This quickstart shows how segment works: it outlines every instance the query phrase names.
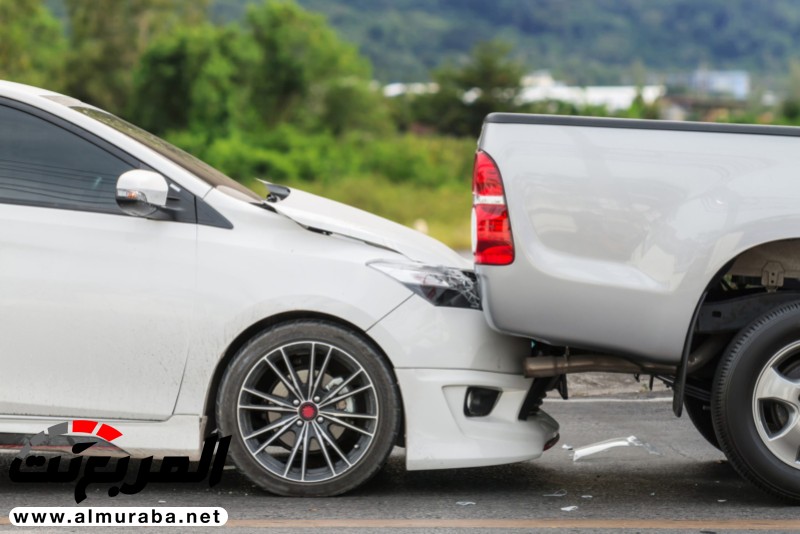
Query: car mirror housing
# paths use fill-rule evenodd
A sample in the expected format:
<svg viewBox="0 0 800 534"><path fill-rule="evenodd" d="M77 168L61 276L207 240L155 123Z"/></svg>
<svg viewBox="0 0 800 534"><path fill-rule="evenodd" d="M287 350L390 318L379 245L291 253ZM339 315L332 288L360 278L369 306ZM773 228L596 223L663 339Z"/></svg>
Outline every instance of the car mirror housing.
<svg viewBox="0 0 800 534"><path fill-rule="evenodd" d="M129 215L140 217L146 217L151 215L159 209L166 206L169 187L167 180L161 175L152 171L136 169L125 172L117 179L116 194L116 201L122 211Z"/></svg>

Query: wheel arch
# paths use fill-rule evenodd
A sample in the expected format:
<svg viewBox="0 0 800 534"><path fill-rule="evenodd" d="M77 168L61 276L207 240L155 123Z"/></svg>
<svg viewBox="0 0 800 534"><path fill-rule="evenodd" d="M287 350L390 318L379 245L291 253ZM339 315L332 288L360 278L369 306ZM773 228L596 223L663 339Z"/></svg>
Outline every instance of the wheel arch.
<svg viewBox="0 0 800 534"><path fill-rule="evenodd" d="M784 278L800 280L800 237L768 241L752 246L727 259L723 265L709 279L696 303L697 308L702 305L706 294L727 275L734 275L755 277L762 276L765 268L770 263L779 264L783 270ZM696 325L696 320L689 324L687 333L692 332Z"/></svg>
<svg viewBox="0 0 800 534"><path fill-rule="evenodd" d="M230 343L217 363L207 390L203 413L206 418L206 429L216 430L217 426L215 408L219 387L225 372L240 349L256 336L265 330L274 326L299 320L323 320L349 329L358 335L386 359L395 381L397 381L394 364L380 345L362 329L350 322L335 316L319 312L304 310L285 312L261 319L244 330ZM401 409L401 426L400 439L404 439L405 431L405 414ZM402 392L398 387L402 407Z"/></svg>
<svg viewBox="0 0 800 534"><path fill-rule="evenodd" d="M771 263L778 264L782 269L785 278L800 280L800 237L768 241L752 246L727 259L723 265L710 277L701 294L696 301L696 306L700 308L707 293L726 276L731 275L758 277L762 275L765 267ZM687 334L693 331L696 325L696 321L692 321L688 326Z"/></svg>
<svg viewBox="0 0 800 534"><path fill-rule="evenodd" d="M710 292L727 276L739 276L753 278L760 278L765 287L780 287L788 280L800 280L800 238L788 238L768 241L752 246L727 259L723 266L709 279L696 303L695 312L688 326L682 356L675 383L673 408L676 415L680 416L687 374L687 361L691 352L694 334L700 320L700 311ZM725 350L723 346L723 351L716 355L711 361L715 368Z"/></svg>

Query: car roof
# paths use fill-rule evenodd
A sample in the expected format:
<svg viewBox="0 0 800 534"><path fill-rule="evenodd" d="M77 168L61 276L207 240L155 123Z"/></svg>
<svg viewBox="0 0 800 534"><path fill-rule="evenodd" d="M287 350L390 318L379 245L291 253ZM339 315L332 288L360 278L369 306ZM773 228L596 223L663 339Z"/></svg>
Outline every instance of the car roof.
<svg viewBox="0 0 800 534"><path fill-rule="evenodd" d="M42 98L65 105L70 106L82 104L80 100L52 91L29 85L5 80L0 80L0 96L6 96L27 102L35 102L37 99Z"/></svg>

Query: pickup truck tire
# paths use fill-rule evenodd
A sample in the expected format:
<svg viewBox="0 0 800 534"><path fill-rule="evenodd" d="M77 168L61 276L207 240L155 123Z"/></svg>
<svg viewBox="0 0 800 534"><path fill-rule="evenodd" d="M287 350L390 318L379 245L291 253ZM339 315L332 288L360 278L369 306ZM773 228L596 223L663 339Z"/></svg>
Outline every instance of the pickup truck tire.
<svg viewBox="0 0 800 534"><path fill-rule="evenodd" d="M231 435L230 456L239 471L266 491L279 495L302 497L327 497L347 492L363 484L380 470L397 440L402 420L400 392L390 366L381 353L359 333L341 325L321 320L298 320L272 327L262 332L239 350L222 378L216 406L218 424L222 435Z"/></svg>
<svg viewBox="0 0 800 534"><path fill-rule="evenodd" d="M769 312L740 331L731 342L718 366L713 387L711 405L713 425L722 450L738 473L769 494L791 501L800 502L800 303L791 303Z"/></svg>
<svg viewBox="0 0 800 534"><path fill-rule="evenodd" d="M706 441L714 447L720 449L719 442L715 432L709 403L692 397L686 397L684 400L684 407L692 423Z"/></svg>

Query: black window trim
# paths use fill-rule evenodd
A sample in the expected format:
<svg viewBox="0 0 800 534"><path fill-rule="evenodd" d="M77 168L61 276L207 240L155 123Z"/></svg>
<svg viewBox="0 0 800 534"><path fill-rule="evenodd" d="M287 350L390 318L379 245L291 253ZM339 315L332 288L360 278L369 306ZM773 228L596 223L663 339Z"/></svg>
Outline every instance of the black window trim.
<svg viewBox="0 0 800 534"><path fill-rule="evenodd" d="M121 148L78 125L32 105L15 100L11 98L0 96L0 105L28 114L69 132L115 157L134 168L158 172L142 161ZM192 193L169 177L165 176L169 184L178 188L193 200L193 206L192 213L186 213L187 217L180 220L172 220L171 222L193 223L227 229L232 229L233 225L221 214L206 203L203 199ZM122 212L115 213L104 210L96 210L89 207L73 208L63 206L57 207L25 202L17 202L0 199L0 203L76 211L132 217ZM206 215L202 217L197 217L201 209Z"/></svg>

